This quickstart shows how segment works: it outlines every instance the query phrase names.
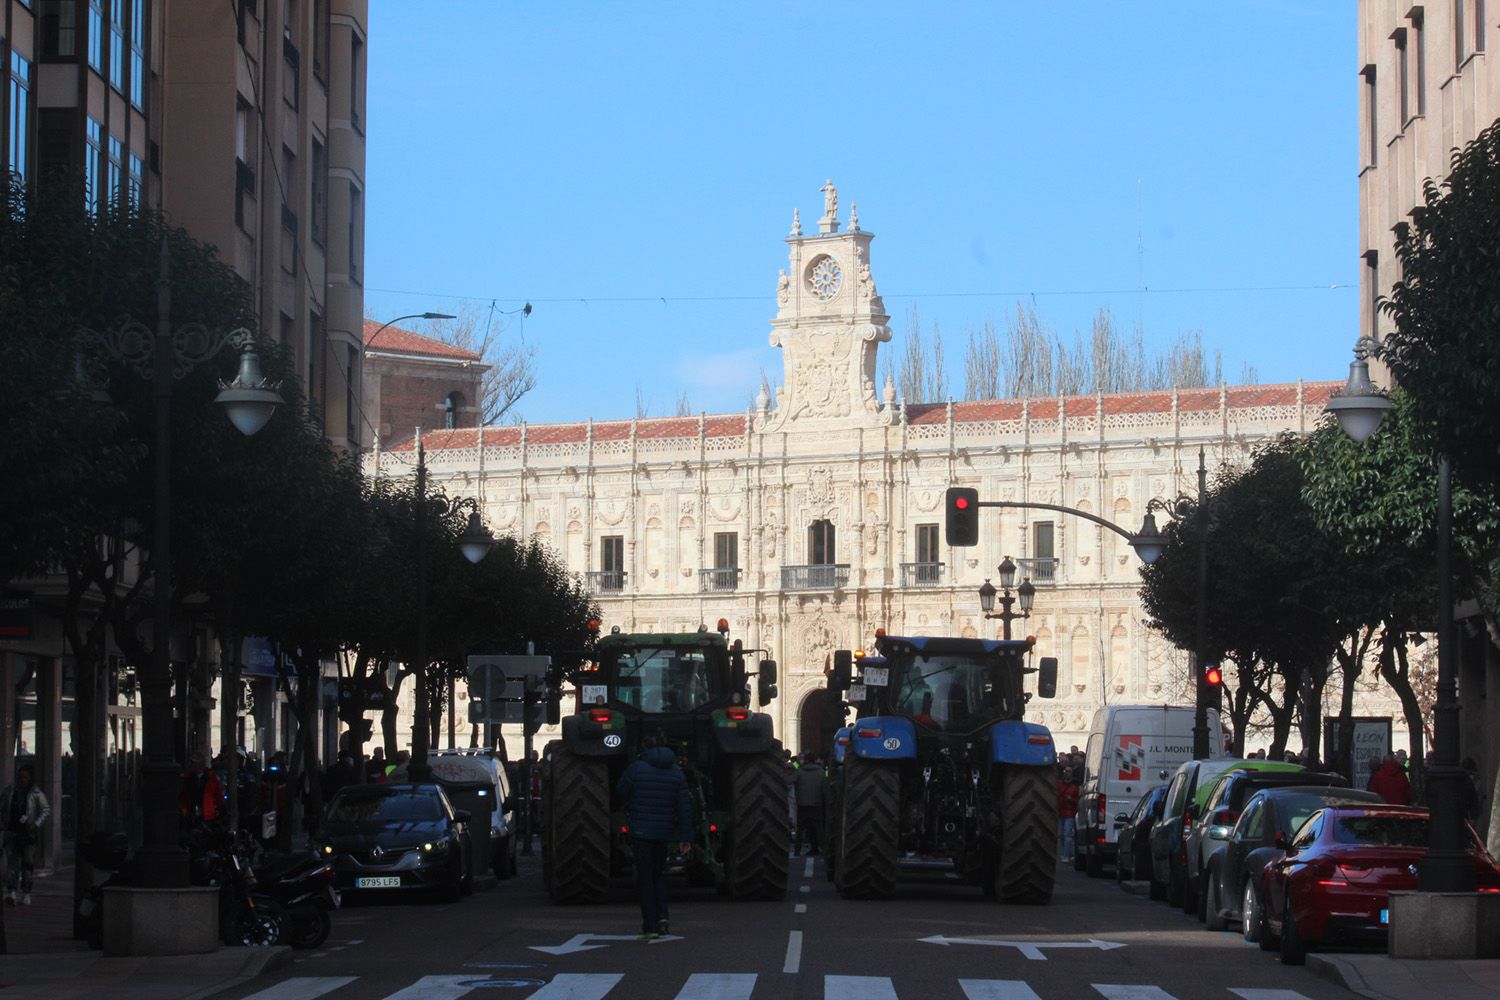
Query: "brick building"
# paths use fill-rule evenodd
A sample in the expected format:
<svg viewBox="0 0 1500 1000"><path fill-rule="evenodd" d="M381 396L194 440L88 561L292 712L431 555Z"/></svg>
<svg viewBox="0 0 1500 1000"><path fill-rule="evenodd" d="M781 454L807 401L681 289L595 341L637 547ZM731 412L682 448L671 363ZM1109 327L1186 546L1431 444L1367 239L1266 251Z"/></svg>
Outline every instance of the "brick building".
<svg viewBox="0 0 1500 1000"><path fill-rule="evenodd" d="M374 422L379 444L405 440L419 428L425 431L477 427L480 421L484 376L489 370L480 355L393 325L364 321L363 409L367 419Z"/></svg>

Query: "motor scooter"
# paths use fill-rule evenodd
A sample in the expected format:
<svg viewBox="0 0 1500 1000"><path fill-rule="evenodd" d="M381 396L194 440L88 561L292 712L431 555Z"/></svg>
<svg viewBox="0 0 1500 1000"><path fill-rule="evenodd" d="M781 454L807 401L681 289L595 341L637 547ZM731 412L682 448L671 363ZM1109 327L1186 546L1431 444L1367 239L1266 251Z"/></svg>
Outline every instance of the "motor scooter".
<svg viewBox="0 0 1500 1000"><path fill-rule="evenodd" d="M340 897L334 885L333 866L315 853L309 851L289 854L266 862L254 868L255 886L253 894L262 905L268 902L275 904L285 914L287 925L286 943L297 949L317 948L326 940L331 930L331 912L340 906Z"/></svg>

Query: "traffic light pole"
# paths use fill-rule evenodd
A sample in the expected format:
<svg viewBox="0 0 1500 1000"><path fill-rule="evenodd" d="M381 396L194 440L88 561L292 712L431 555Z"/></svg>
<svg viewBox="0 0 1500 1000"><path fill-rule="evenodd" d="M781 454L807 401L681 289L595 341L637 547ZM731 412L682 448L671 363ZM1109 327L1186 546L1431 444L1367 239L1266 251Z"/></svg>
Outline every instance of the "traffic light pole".
<svg viewBox="0 0 1500 1000"><path fill-rule="evenodd" d="M1207 714L1210 693L1205 674L1207 659L1207 607L1209 519L1204 500L1206 496L1206 468L1203 448L1200 446L1198 474L1198 508L1197 512L1199 548L1197 578L1195 700L1193 736L1193 756L1195 760L1207 759L1211 755Z"/></svg>

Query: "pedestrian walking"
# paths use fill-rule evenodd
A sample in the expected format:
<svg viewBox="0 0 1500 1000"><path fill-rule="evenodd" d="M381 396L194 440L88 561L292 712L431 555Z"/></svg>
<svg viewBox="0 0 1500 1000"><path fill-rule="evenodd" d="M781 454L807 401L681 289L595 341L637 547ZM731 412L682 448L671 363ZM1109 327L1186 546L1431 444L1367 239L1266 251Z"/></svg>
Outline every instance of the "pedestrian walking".
<svg viewBox="0 0 1500 1000"><path fill-rule="evenodd" d="M684 856L691 850L691 811L687 781L672 752L657 736L647 736L642 741L643 753L625 769L616 787L616 795L627 803L629 828L642 916L642 931L637 940L652 940L668 932L669 920L665 873L668 848L675 841Z"/></svg>
<svg viewBox="0 0 1500 1000"><path fill-rule="evenodd" d="M819 832L822 826L825 778L823 768L816 754L809 752L804 754L802 766L797 770L794 783L797 805L798 852L802 853L805 846L808 855L819 855Z"/></svg>
<svg viewBox="0 0 1500 1000"><path fill-rule="evenodd" d="M1381 796L1387 803L1395 805L1409 805L1411 801L1410 784L1401 765L1394 756L1387 755L1379 768L1370 780L1369 790Z"/></svg>
<svg viewBox="0 0 1500 1000"><path fill-rule="evenodd" d="M3 838L7 870L4 900L8 905L32 905L31 894L38 850L38 832L50 815L50 807L45 796L36 785L34 768L31 763L23 763L17 769L15 781L0 794L0 801L5 823Z"/></svg>
<svg viewBox="0 0 1500 1000"><path fill-rule="evenodd" d="M1058 770L1058 807L1060 844L1059 849L1059 858L1073 856L1075 851L1076 818L1078 809L1080 790L1073 767L1060 766Z"/></svg>

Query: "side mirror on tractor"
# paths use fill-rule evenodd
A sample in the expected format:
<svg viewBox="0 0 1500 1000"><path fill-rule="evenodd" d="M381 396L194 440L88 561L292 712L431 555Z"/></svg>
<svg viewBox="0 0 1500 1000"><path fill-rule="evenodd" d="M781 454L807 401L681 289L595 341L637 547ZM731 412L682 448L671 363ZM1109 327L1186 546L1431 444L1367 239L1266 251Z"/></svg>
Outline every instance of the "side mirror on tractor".
<svg viewBox="0 0 1500 1000"><path fill-rule="evenodd" d="M556 696L548 696L545 703L546 705L545 712L546 722L548 726L556 726L560 724L561 713L560 704L560 699Z"/></svg>
<svg viewBox="0 0 1500 1000"><path fill-rule="evenodd" d="M1040 657L1037 674L1039 696L1043 698L1055 698L1057 690L1058 660L1054 657Z"/></svg>
<svg viewBox="0 0 1500 1000"><path fill-rule="evenodd" d="M762 705L767 704L777 696L777 664L775 660L768 659L760 661L757 685L759 700Z"/></svg>

